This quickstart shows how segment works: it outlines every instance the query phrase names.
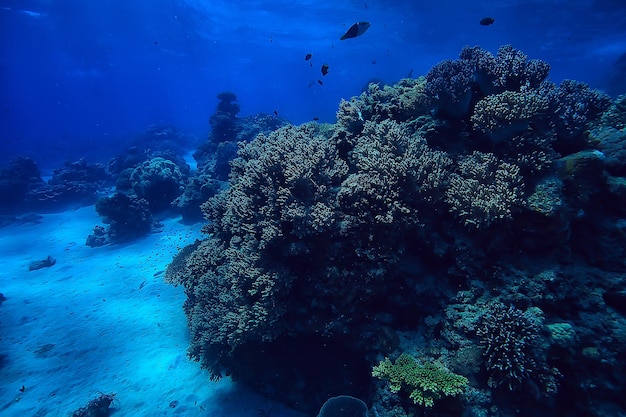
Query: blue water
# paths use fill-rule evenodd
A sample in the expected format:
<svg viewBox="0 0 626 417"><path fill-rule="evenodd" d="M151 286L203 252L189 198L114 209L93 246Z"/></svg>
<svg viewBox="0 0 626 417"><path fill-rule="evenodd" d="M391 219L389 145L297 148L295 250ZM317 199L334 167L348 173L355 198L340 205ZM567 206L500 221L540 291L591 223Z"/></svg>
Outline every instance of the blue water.
<svg viewBox="0 0 626 417"><path fill-rule="evenodd" d="M142 131L149 124L170 124L205 137L218 92L230 89L238 95L243 115L275 112L297 124L316 117L332 123L339 99L357 95L371 78L392 83L410 73L421 76L442 59L454 59L464 45L480 45L494 53L501 44L512 44L532 58L543 59L552 64L551 80L570 78L608 88L607 77L618 57L626 51L626 11L622 1L459 1L413 2L391 1L232 1L149 0L84 2L80 0L42 1L0 1L0 130L2 134L2 161L25 154L35 157L41 167L55 167L60 160L109 156L124 138ZM339 38L350 24L364 20L373 24L365 36L339 42ZM323 62L331 65L322 87L317 84ZM477 23L486 15L495 18L495 24L485 27ZM306 53L313 53L312 67L303 59Z"/></svg>

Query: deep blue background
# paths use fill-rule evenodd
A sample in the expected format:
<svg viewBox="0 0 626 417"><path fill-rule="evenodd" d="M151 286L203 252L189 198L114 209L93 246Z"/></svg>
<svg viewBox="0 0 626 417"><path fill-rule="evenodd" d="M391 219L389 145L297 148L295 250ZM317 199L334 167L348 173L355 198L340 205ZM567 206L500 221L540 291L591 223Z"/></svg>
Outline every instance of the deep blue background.
<svg viewBox="0 0 626 417"><path fill-rule="evenodd" d="M171 124L203 138L209 130L208 118L215 108L217 93L228 89L238 95L243 115L273 111L297 124L316 117L332 123L339 99L359 94L366 82L374 78L393 83L413 70L413 76L423 75L441 59L456 58L464 45L480 45L495 53L500 45L509 43L533 58L544 59L552 65L551 80L573 78L617 93L624 92L609 83L617 59L626 52L626 2L622 0L521 0L353 1L271 0L267 1L117 0L0 1L0 165L19 154L33 157L44 169L60 166L61 162L84 156L90 161L105 160L120 149L126 139L153 124ZM363 20L371 22L371 29L361 37L342 41L338 39L353 22ZM495 25L484 27L477 23L486 15L495 18ZM322 63L330 64L330 74L322 78L319 69ZM313 54L312 67L303 58L309 52Z"/></svg>

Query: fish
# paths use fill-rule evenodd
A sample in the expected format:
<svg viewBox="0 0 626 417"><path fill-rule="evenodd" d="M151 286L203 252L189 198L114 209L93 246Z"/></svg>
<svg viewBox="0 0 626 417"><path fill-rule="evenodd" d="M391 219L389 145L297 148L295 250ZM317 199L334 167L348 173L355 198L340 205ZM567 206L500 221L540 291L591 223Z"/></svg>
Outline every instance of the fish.
<svg viewBox="0 0 626 417"><path fill-rule="evenodd" d="M351 38L355 38L364 34L369 28L371 26L369 22L356 22L341 36L340 40L343 40Z"/></svg>
<svg viewBox="0 0 626 417"><path fill-rule="evenodd" d="M323 76L327 75L329 71L329 65L325 63L321 66L321 72Z"/></svg>
<svg viewBox="0 0 626 417"><path fill-rule="evenodd" d="M273 113L276 115L274 116L278 116L278 111L276 110L275 109Z"/></svg>
<svg viewBox="0 0 626 417"><path fill-rule="evenodd" d="M312 58L312 54L311 53L307 53L305 56L305 60L307 61L311 59Z"/></svg>
<svg viewBox="0 0 626 417"><path fill-rule="evenodd" d="M484 26L488 26L494 23L495 21L496 20L490 17L486 17L480 20L480 25Z"/></svg>
<svg viewBox="0 0 626 417"><path fill-rule="evenodd" d="M319 117L313 117L314 122L315 121L319 121Z"/></svg>
<svg viewBox="0 0 626 417"><path fill-rule="evenodd" d="M323 81L318 79L317 81L319 85L323 85Z"/></svg>

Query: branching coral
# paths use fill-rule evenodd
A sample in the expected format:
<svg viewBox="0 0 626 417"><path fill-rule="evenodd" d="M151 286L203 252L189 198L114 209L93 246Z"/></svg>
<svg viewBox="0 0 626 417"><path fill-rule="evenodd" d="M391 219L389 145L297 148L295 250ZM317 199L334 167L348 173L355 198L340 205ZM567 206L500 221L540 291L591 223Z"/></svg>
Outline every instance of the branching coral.
<svg viewBox="0 0 626 417"><path fill-rule="evenodd" d="M531 380L539 383L546 393L556 392L556 378L559 372L546 364L546 351L542 344L541 333L543 329L543 315L540 309L532 308L524 312L512 306L507 307L503 304L492 304L483 316L482 325L476 330L484 349L485 365L490 376L489 383L492 387L499 387L503 386L511 390L518 390L524 382Z"/></svg>
<svg viewBox="0 0 626 417"><path fill-rule="evenodd" d="M427 147L424 140L417 136L412 136L397 122L387 120L378 124L367 122L363 131L351 154L351 165L356 166L356 173L352 174L343 184L338 194L338 201L343 211L361 223L371 225L398 222L405 224L417 223L418 203L423 200L434 199L441 195L447 183L448 171L452 161L442 152L433 151Z"/></svg>
<svg viewBox="0 0 626 417"><path fill-rule="evenodd" d="M306 235L316 235L324 233L332 219L324 217L329 211L322 206L332 204L333 198L331 193L347 175L348 168L344 161L338 158L335 150L327 139L317 135L314 126L288 127L272 132L269 136L259 135L256 140L239 149L239 158L232 162L231 187L207 204L204 210L214 221L210 230L228 241L233 236L251 236L258 241L258 247L263 250L277 245L279 241L283 242L300 239Z"/></svg>
<svg viewBox="0 0 626 417"><path fill-rule="evenodd" d="M536 124L547 118L547 112L549 105L549 100L533 90L524 89L520 91L507 91L485 97L476 104L471 120L475 129L487 134L494 143L499 143L523 132L530 128L532 123Z"/></svg>
<svg viewBox="0 0 626 417"><path fill-rule="evenodd" d="M389 381L389 390L394 393L400 392L404 388L409 391L409 398L415 403L427 407L432 407L435 401L447 396L455 396L462 393L468 383L467 378L453 373L442 366L431 363L421 365L410 355L402 353L393 364L387 357L372 369L372 376Z"/></svg>
<svg viewBox="0 0 626 417"><path fill-rule="evenodd" d="M547 95L551 101L551 109L555 117L553 118L557 134L560 140L570 140L581 134L584 130L588 128L588 124L600 117L601 113L607 110L611 104L611 100L609 96L601 91L592 89L586 84L581 82L570 80L565 80L556 88L546 85L542 93Z"/></svg>
<svg viewBox="0 0 626 417"><path fill-rule="evenodd" d="M452 117L457 118L463 117L468 112L471 98L471 84L473 80L474 68L469 61L462 60L444 60L433 67L426 76L426 83L424 91L428 97L435 102L438 110Z"/></svg>
<svg viewBox="0 0 626 417"><path fill-rule="evenodd" d="M470 156L462 157L458 163L458 172L452 175L450 179L450 185L446 193L446 200L450 207L450 211L456 215L467 226L479 229L486 227L495 222L512 217L514 211L523 204L523 185L518 166L500 161L492 154L475 152Z"/></svg>
<svg viewBox="0 0 626 417"><path fill-rule="evenodd" d="M550 68L548 64L540 60L529 60L525 54L509 45L505 45L500 47L496 56L478 46L472 47L465 47L461 53L460 58L472 64L475 69L474 80L484 95L492 94L504 91L519 91L522 87L531 88L537 88L547 78Z"/></svg>

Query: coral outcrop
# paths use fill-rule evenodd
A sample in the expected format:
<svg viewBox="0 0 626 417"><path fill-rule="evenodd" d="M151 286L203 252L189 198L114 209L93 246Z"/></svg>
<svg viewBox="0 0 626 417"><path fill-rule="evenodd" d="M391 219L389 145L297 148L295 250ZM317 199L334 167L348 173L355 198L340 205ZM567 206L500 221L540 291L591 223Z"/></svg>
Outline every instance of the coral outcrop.
<svg viewBox="0 0 626 417"><path fill-rule="evenodd" d="M159 157L157 157L144 162L133 170L129 178L131 187L135 194L140 199L144 199L150 204L150 208L154 211L159 211L170 207L170 204L183 192L185 177L176 163L172 161Z"/></svg>
<svg viewBox="0 0 626 417"><path fill-rule="evenodd" d="M549 65L506 45L495 56L479 47L465 48L458 59L437 64L427 76L389 86L372 85L359 96L339 102L336 124L287 126L239 143L227 186L202 205L205 238L178 255L167 274L167 281L184 287L187 298L184 307L191 335L189 354L217 377L227 373L312 414L329 397L345 394L370 400L378 415L399 416L418 414L420 407L432 406L433 415L548 415L565 404L555 389L585 394L574 405L594 416L587 400L619 402L619 384L605 382L626 380L624 371L608 368L625 354L619 326L624 320L617 305L623 298L624 212L616 202L626 201L619 106L586 85L569 81L557 86L547 80ZM404 401L371 377L371 371L391 381L393 390L399 390L398 362L380 361L385 356L394 357L420 377L411 388L413 402ZM307 357L342 358L348 367L322 361L325 372L298 364L293 352L307 352ZM603 328L609 332L600 342L592 337ZM209 168L198 183L214 178ZM580 364L590 372L583 376L577 368Z"/></svg>

